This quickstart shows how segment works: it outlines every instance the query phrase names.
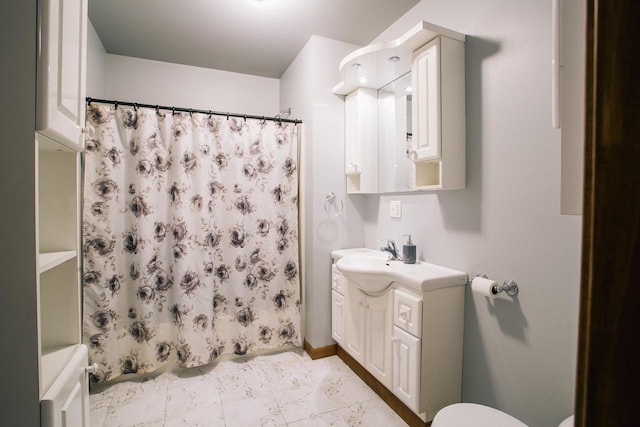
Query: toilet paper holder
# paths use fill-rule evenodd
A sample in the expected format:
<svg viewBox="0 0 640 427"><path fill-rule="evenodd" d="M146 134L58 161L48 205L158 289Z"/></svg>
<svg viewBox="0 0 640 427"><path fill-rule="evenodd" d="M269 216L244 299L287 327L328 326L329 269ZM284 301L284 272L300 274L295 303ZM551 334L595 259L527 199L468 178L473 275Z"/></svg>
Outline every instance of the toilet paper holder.
<svg viewBox="0 0 640 427"><path fill-rule="evenodd" d="M501 286L499 283L492 287L491 292L495 295L500 294L498 293L504 292L510 296L514 296L518 294L519 290L518 284L515 280L511 279L506 279ZM483 273L478 273L475 277L480 277L488 279L487 275Z"/></svg>

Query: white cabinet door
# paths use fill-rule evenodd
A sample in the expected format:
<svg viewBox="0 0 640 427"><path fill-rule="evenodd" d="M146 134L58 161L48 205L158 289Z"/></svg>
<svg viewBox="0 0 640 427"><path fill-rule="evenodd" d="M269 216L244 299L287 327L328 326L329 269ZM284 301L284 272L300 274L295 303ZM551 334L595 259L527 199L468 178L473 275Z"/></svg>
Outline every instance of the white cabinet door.
<svg viewBox="0 0 640 427"><path fill-rule="evenodd" d="M332 337L338 344L342 346L344 341L344 297L335 291L332 291Z"/></svg>
<svg viewBox="0 0 640 427"><path fill-rule="evenodd" d="M345 299L345 312L344 349L357 361L364 366L365 364L365 355L364 351L365 339L365 317L364 294L352 285L348 283L346 288Z"/></svg>
<svg viewBox="0 0 640 427"><path fill-rule="evenodd" d="M85 108L86 35L87 21L87 0L39 0L39 32L37 100L37 118L36 129L43 134L78 151L82 150L83 142L82 130L84 126Z"/></svg>
<svg viewBox="0 0 640 427"><path fill-rule="evenodd" d="M394 336L393 340L394 344L393 367L393 386L392 391L400 400L416 413L420 413L420 382L421 374L420 370L421 348L421 340L394 325L393 332Z"/></svg>
<svg viewBox="0 0 640 427"><path fill-rule="evenodd" d="M366 348L365 359L366 363L365 368L389 390L392 384L391 378L392 368L392 343L391 338L393 321L392 292L386 292L384 295L375 297L371 296L365 296L365 309L366 333L365 344Z"/></svg>
<svg viewBox="0 0 640 427"><path fill-rule="evenodd" d="M412 140L416 156L415 161L436 160L441 157L441 119L440 66L440 36L414 53L412 68L413 104L412 114L413 132Z"/></svg>
<svg viewBox="0 0 640 427"><path fill-rule="evenodd" d="M42 398L41 403L41 427L90 427L89 412L89 404L88 381L86 368L88 363L87 346L79 345L72 358Z"/></svg>

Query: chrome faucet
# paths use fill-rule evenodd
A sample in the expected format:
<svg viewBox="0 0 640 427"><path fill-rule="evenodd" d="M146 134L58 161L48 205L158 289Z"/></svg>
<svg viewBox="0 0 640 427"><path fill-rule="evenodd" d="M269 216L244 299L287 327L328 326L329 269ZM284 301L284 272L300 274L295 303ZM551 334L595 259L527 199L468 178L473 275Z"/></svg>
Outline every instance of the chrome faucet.
<svg viewBox="0 0 640 427"><path fill-rule="evenodd" d="M380 249L381 251L389 253L391 261L392 260L400 260L400 256L398 252L397 247L394 241L395 240L387 239L382 241L387 243L386 244L386 245L381 247Z"/></svg>

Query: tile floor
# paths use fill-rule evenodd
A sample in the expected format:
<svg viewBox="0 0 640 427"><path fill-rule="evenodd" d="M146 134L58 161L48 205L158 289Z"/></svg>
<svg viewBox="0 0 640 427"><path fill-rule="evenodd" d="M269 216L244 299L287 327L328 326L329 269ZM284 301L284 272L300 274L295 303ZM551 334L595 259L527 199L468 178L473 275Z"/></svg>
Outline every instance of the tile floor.
<svg viewBox="0 0 640 427"><path fill-rule="evenodd" d="M90 396L91 426L109 427L124 426L157 427L185 427L208 426L222 427L285 426L378 426L391 427L407 425L359 378L336 356L313 360L300 349L276 354L223 362L207 367L175 370L144 381L120 382Z"/></svg>

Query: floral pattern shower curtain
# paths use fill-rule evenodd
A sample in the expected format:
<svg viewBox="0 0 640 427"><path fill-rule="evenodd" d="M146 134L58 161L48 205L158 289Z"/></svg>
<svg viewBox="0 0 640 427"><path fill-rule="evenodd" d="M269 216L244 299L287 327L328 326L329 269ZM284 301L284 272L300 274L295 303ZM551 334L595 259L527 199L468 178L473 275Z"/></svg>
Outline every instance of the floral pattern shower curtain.
<svg viewBox="0 0 640 427"><path fill-rule="evenodd" d="M90 351L90 363L98 362L99 372L91 377L92 382L108 381L122 374L151 372L173 360L185 368L206 364L227 353L242 355L265 349L301 345L298 237L298 213L297 128L296 124L193 113L164 113L151 109L114 107L94 104L87 107L87 119L96 131L93 138L86 143L83 208L84 340Z"/></svg>

